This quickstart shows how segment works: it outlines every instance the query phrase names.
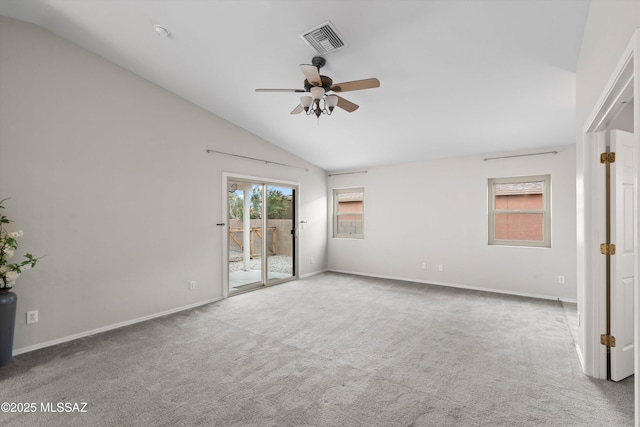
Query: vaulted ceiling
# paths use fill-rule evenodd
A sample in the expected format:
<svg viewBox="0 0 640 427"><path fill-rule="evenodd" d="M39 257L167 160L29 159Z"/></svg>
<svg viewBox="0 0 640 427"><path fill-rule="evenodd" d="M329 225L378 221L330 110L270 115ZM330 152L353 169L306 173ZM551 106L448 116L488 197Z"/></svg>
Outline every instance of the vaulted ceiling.
<svg viewBox="0 0 640 427"><path fill-rule="evenodd" d="M428 0L418 1L304 0L121 0L0 0L0 13L41 26L92 51L215 114L329 171L474 154L536 149L575 143L575 70L589 0ZM332 116L311 117L289 114L299 102L300 93L256 93L255 88L302 88L304 77L298 64L308 64L317 53L300 38L301 33L330 20L347 46L324 56L327 62L320 72L339 82L376 77L382 82L379 88L342 93L343 97L361 106L353 114L339 109ZM156 23L170 30L170 37L161 37L153 30Z"/></svg>

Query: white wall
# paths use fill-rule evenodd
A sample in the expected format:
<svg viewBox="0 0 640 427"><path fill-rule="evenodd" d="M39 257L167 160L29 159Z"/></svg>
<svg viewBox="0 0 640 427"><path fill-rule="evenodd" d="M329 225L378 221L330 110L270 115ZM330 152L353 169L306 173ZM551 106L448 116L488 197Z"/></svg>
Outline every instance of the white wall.
<svg viewBox="0 0 640 427"><path fill-rule="evenodd" d="M635 29L640 27L640 1L634 0L595 0L590 2L589 10L583 36L576 74L576 101L577 133L580 141L585 122L594 108L623 52L628 45Z"/></svg>
<svg viewBox="0 0 640 427"><path fill-rule="evenodd" d="M328 193L334 188L365 186L365 240L329 238L329 269L417 281L495 290L505 292L571 300L576 299L575 164L575 146L570 145L555 148L558 154L483 161L484 155L372 168L365 174L338 175L329 178ZM552 248L503 247L488 245L487 182L489 178L538 175L551 173L552 187ZM558 275L565 275L565 284L558 284ZM421 262L427 262L427 270L421 270ZM444 271L438 271L438 265L443 265Z"/></svg>
<svg viewBox="0 0 640 427"><path fill-rule="evenodd" d="M98 329L222 297L222 229L214 224L224 221L221 203L223 171L299 182L301 186L300 216L309 222L299 237L301 258L315 257L315 264L301 263L300 275L326 269L326 176L325 172L233 125L198 108L151 83L87 51L31 24L0 17L0 198L12 197L6 204L8 214L25 233L19 248L44 257L36 268L20 277L14 290L18 296L18 312L14 347L17 352ZM308 167L310 172L218 155L205 154L207 148ZM25 311L38 309L40 323L26 326ZM197 290L188 291L189 280L197 280Z"/></svg>
<svg viewBox="0 0 640 427"><path fill-rule="evenodd" d="M590 223L585 223L585 209L590 209L591 188L585 185L585 165L588 161L584 155L590 151L584 147L584 132L588 121L605 89L607 84L630 41L634 32L640 25L640 2L636 0L617 0L615 1L591 1L583 36L576 74L576 146L577 196L577 248L578 312L585 312L584 300L585 277L588 266L585 260L585 227L591 227ZM577 345L581 353L585 354L584 322L581 322Z"/></svg>

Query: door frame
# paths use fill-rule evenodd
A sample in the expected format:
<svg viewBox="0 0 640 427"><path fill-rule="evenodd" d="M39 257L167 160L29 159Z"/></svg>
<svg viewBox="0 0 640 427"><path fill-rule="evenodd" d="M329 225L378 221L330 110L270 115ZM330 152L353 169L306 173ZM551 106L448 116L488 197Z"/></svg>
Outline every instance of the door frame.
<svg viewBox="0 0 640 427"><path fill-rule="evenodd" d="M598 148L603 131L607 129L609 122L619 111L621 102L633 98L634 112L634 131L636 146L640 147L640 30L636 30L591 114L582 133L582 141L578 141L578 160L582 162L583 182L577 181L578 200L582 202L578 206L578 301L582 311L582 320L579 327L579 342L583 344L578 349L585 374L598 378L606 378L606 349L600 343L600 334L604 332L605 316L600 297L603 286L604 269L599 247L601 237L598 230L604 222L604 211L598 206L599 188L599 174L593 160ZM634 323L638 325L640 306L640 294L637 280L634 285ZM634 244L638 247L640 233L637 197L634 209ZM636 351L634 363L634 372L638 374L640 363L640 351ZM635 264L635 278L639 277L640 262L636 257ZM635 381L635 395L640 397L640 381ZM639 342L640 328L636 327L634 341ZM636 404L635 413L637 425L639 420L639 408ZM640 161L640 148L636 153L636 162ZM636 181L636 194L638 189Z"/></svg>
<svg viewBox="0 0 640 427"><path fill-rule="evenodd" d="M228 248L228 183L229 179L234 179L270 185L281 185L290 186L295 188L294 206L294 221L293 226L297 228L295 218L298 218L300 194L300 183L295 181L291 181L227 172L222 172L222 185L221 216L225 225L223 226L224 230L222 234L222 263L221 267L222 273L222 297L225 298L229 297L229 281ZM299 243L296 241L294 245L293 262L293 272L291 280L295 280L299 279ZM298 233L295 233L293 238L298 240Z"/></svg>

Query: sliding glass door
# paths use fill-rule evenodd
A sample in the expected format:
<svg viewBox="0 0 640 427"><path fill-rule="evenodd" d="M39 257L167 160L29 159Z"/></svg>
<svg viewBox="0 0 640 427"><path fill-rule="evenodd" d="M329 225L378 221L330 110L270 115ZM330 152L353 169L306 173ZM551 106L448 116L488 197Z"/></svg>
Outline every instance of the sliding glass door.
<svg viewBox="0 0 640 427"><path fill-rule="evenodd" d="M227 222L228 236L227 242L228 266L228 287L229 295L287 281L295 277L295 207L296 187L292 186L228 178Z"/></svg>
<svg viewBox="0 0 640 427"><path fill-rule="evenodd" d="M267 240L269 246L268 250L269 254L266 259L267 263L267 282L270 283L278 282L293 277L294 273L294 258L295 228L294 221L295 189L290 187L266 185L267 197L267 216L266 226L267 234L271 237L271 241Z"/></svg>

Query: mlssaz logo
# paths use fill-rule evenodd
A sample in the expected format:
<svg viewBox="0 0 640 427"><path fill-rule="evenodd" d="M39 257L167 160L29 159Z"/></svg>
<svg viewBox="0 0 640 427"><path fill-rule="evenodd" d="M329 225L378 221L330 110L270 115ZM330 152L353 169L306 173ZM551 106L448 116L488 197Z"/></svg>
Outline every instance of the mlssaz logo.
<svg viewBox="0 0 640 427"><path fill-rule="evenodd" d="M87 402L56 402L58 403L50 402L43 403L41 405L41 412L56 413L87 413Z"/></svg>

